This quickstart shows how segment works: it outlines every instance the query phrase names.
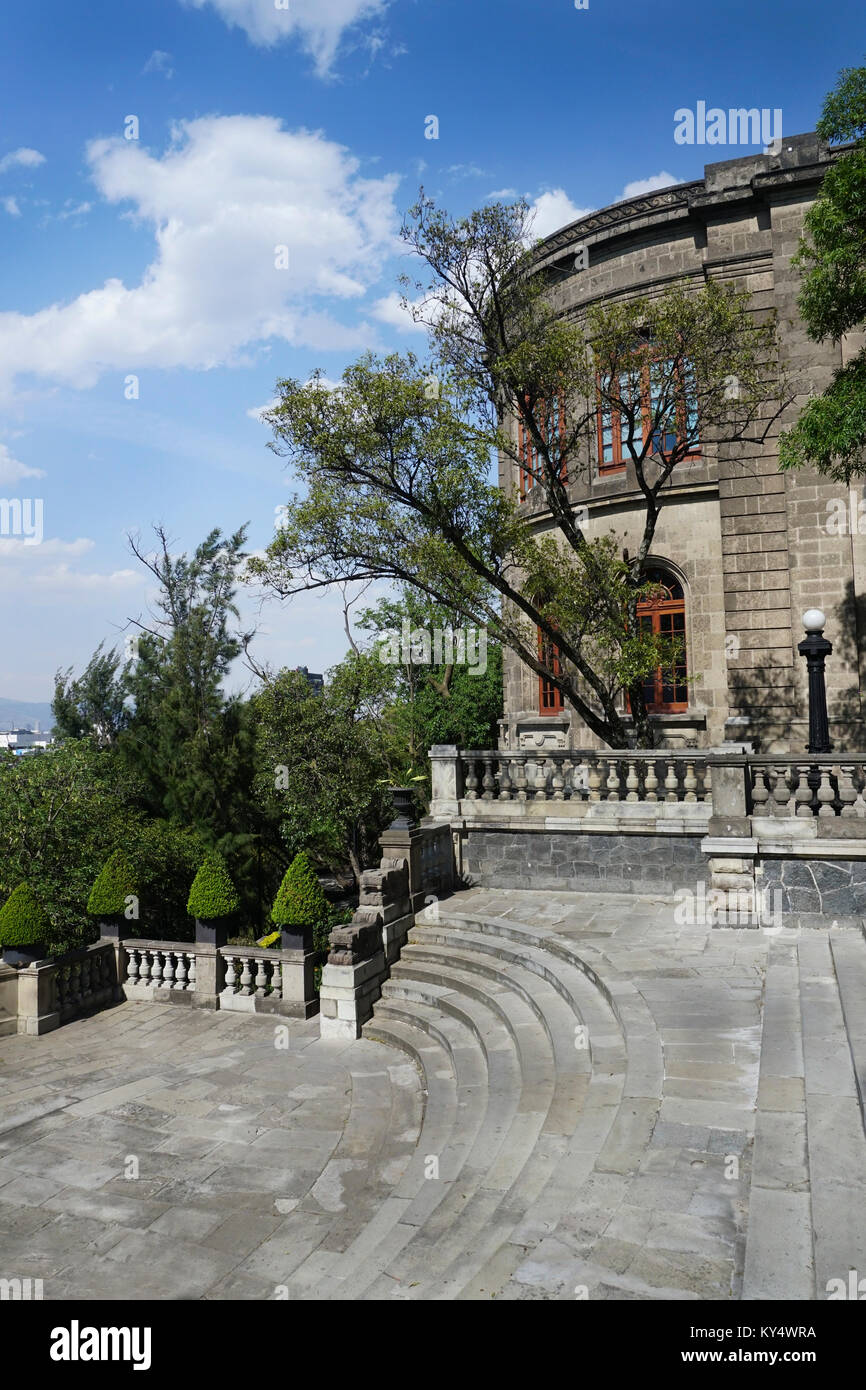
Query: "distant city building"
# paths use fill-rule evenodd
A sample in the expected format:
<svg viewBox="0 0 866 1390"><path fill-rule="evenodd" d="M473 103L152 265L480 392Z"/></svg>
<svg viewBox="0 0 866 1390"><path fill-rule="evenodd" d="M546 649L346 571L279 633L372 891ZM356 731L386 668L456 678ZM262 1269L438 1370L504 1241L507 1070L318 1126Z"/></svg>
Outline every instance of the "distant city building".
<svg viewBox="0 0 866 1390"><path fill-rule="evenodd" d="M50 734L41 733L37 722L36 729L13 729L0 733L0 747L12 751L16 756L20 756L45 750L53 741Z"/></svg>
<svg viewBox="0 0 866 1390"><path fill-rule="evenodd" d="M323 675L309 672L305 666L302 666L294 669L305 677L314 694L322 694L324 689L324 679Z"/></svg>

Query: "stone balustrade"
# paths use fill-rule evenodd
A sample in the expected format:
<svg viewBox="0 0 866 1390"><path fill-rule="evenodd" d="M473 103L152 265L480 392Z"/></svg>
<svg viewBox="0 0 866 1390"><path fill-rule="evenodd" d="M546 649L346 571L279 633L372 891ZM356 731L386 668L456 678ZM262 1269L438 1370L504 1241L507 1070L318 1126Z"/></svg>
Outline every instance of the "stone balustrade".
<svg viewBox="0 0 866 1390"><path fill-rule="evenodd" d="M815 817L823 821L837 819L866 821L866 754L850 754L839 759L780 756L776 755L750 756L748 760L748 788L750 814L757 817L797 818L808 821Z"/></svg>
<svg viewBox="0 0 866 1390"><path fill-rule="evenodd" d="M220 1008L250 1012L261 1011L260 1004L267 1003L275 1013L283 1000L283 952L260 948L244 948L228 946L218 950L224 966L224 986L220 994Z"/></svg>
<svg viewBox="0 0 866 1390"><path fill-rule="evenodd" d="M465 801L532 802L643 802L694 803L711 801L711 771L706 753L695 752L681 753L638 750L548 750L537 753L525 750L461 750L458 756Z"/></svg>
<svg viewBox="0 0 866 1390"><path fill-rule="evenodd" d="M179 993L194 992L196 985L196 962L195 947L171 943L139 941L127 941L123 943L126 956L126 969L123 984L126 997L151 999L157 992L164 991Z"/></svg>

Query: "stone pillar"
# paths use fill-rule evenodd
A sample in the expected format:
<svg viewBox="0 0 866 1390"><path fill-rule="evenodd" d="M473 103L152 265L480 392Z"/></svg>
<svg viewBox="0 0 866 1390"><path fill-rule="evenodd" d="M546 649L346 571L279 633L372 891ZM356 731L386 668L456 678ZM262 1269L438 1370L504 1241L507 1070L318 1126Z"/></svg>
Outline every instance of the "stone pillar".
<svg viewBox="0 0 866 1390"><path fill-rule="evenodd" d="M311 930L297 947L280 950L282 984L282 1003L291 1005L291 1014L307 1018L318 1012L319 1005L314 986L314 971L316 960L316 955L312 948L312 932Z"/></svg>
<svg viewBox="0 0 866 1390"><path fill-rule="evenodd" d="M216 946L196 943L194 948L196 972L195 990L191 993L192 1007L216 1009L219 1007L219 996L225 985L225 963Z"/></svg>
<svg viewBox="0 0 866 1390"><path fill-rule="evenodd" d="M52 961L35 964L25 969L18 970L18 1034L41 1035L59 1027L60 1016L56 1009L56 995L55 990L56 964Z"/></svg>
<svg viewBox="0 0 866 1390"><path fill-rule="evenodd" d="M725 911L719 926L740 920L745 916L755 927L759 925L755 872L758 845L752 835L751 820L748 814L747 781L749 770L747 758L741 755L723 755L713 758L711 764L713 813L708 822L709 835L701 841L701 851L708 858L709 884L715 903Z"/></svg>
<svg viewBox="0 0 866 1390"><path fill-rule="evenodd" d="M113 934L109 936L104 935L99 938L101 942L106 941L110 943L114 956L114 973L112 987L112 995L114 1002L120 1002L125 996L123 987L126 981L128 957L120 934ZM104 929L105 923L100 924Z"/></svg>
<svg viewBox="0 0 866 1390"><path fill-rule="evenodd" d="M373 1006L380 995L382 981L388 976L390 962L397 958L414 919L410 901L408 865L404 859L383 858L380 868L363 872L361 883L360 902L351 923L331 932L330 953L323 970L320 994L320 1029L322 1038L357 1039L373 1011Z"/></svg>
<svg viewBox="0 0 866 1390"><path fill-rule="evenodd" d="M432 792L430 808L431 819L449 819L460 814L459 801L463 794L462 766L457 745L434 745L430 750Z"/></svg>
<svg viewBox="0 0 866 1390"><path fill-rule="evenodd" d="M18 972L15 968L8 966L0 959L0 1037L6 1036L17 1033L18 1005Z"/></svg>

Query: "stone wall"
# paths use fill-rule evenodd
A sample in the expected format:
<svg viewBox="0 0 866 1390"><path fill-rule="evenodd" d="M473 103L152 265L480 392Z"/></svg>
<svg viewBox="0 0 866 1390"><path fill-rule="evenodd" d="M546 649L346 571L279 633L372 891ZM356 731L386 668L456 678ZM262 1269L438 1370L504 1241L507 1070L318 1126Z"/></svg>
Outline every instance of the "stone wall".
<svg viewBox="0 0 866 1390"><path fill-rule="evenodd" d="M708 880L707 862L701 851L701 835L624 835L597 833L583 834L570 830L560 832L521 830L467 830L462 845L462 874L481 886L510 889L617 892L626 893L674 892L683 887L693 891L697 884Z"/></svg>
<svg viewBox="0 0 866 1390"><path fill-rule="evenodd" d="M811 860L799 858L794 859L764 859L761 866L761 880L764 893L784 918L795 918L798 925L830 926L835 919L843 926L856 919L856 925L861 925L866 917L866 859Z"/></svg>

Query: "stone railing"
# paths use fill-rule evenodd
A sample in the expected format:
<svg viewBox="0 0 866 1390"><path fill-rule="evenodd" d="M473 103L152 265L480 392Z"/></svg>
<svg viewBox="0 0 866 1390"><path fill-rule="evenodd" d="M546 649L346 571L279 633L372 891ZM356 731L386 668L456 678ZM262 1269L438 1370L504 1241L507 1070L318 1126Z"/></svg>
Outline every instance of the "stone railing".
<svg viewBox="0 0 866 1390"><path fill-rule="evenodd" d="M313 983L314 954L311 940L302 949L285 950L230 945L220 947L199 943L176 943L160 941L126 940L118 944L121 957L120 980L124 998L188 1004L199 1007L307 1016L316 1011Z"/></svg>
<svg viewBox="0 0 866 1390"><path fill-rule="evenodd" d="M460 750L459 759L465 799L506 802L548 801L701 802L711 800L711 773L706 754L647 751L549 750L538 754L528 751Z"/></svg>
<svg viewBox="0 0 866 1390"><path fill-rule="evenodd" d="M866 754L848 754L837 759L805 755L795 758L784 755L749 755L747 762L747 782L748 812L755 817L797 818L808 821L815 817L825 820L837 819L866 821Z"/></svg>
<svg viewBox="0 0 866 1390"><path fill-rule="evenodd" d="M126 998L152 999L160 991L179 994L194 991L196 986L196 946L141 940L122 942L126 958L126 970L122 982Z"/></svg>
<svg viewBox="0 0 866 1390"><path fill-rule="evenodd" d="M251 1012L261 1011L261 1005L267 1003L270 1007L268 1011L280 1012L284 994L284 953L263 948L246 948L227 946L218 950L224 965L224 986L220 993L220 1008ZM286 978L285 986L286 1000L290 998L289 982ZM286 960L285 968L288 973L289 965Z"/></svg>
<svg viewBox="0 0 866 1390"><path fill-rule="evenodd" d="M115 950L112 942L100 941L91 946L36 962L25 968L11 969L0 965L0 1001L3 1026L2 1031L37 1035L51 1031L72 1020L105 1007L119 997Z"/></svg>

